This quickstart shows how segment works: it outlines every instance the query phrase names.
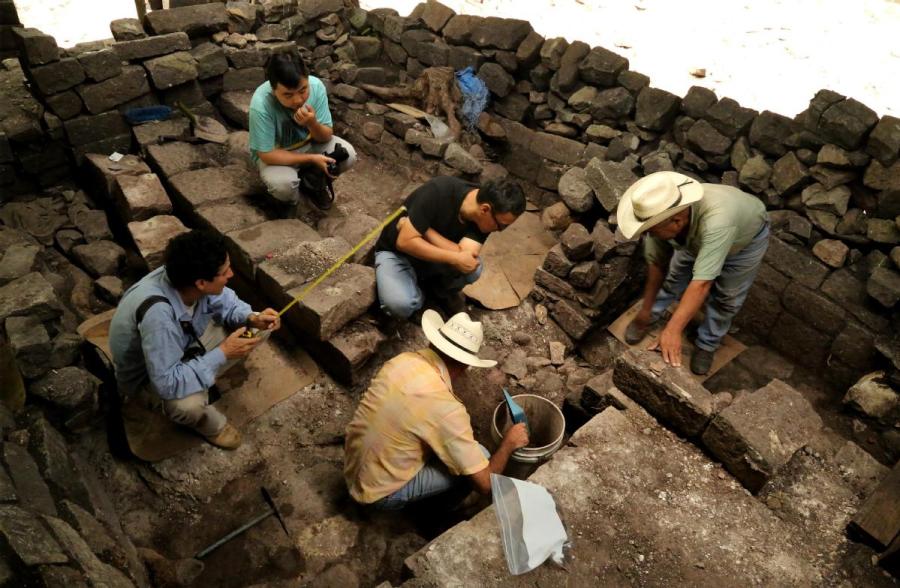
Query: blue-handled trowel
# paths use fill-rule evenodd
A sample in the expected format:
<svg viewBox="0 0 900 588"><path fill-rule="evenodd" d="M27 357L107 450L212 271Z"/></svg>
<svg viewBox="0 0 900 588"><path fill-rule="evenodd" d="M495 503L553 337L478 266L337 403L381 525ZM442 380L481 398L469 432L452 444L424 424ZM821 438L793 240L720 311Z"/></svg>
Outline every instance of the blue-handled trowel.
<svg viewBox="0 0 900 588"><path fill-rule="evenodd" d="M503 391L512 422L515 424L523 423L527 425L527 420L525 412L519 404L514 401L506 388L503 388Z"/></svg>

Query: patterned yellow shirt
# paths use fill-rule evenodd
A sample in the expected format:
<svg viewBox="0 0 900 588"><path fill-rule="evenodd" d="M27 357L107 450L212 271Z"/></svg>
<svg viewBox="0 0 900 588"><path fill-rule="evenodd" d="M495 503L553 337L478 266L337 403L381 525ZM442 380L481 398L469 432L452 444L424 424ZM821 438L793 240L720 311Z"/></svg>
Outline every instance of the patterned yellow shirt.
<svg viewBox="0 0 900 588"><path fill-rule="evenodd" d="M487 467L488 463L474 438L469 416L462 402L453 394L449 374L444 363L434 351L426 349L420 351L402 353L386 363L372 381L346 431L344 475L351 495L358 503L370 504L400 489L415 476L433 454L439 458L453 475L471 475Z"/></svg>

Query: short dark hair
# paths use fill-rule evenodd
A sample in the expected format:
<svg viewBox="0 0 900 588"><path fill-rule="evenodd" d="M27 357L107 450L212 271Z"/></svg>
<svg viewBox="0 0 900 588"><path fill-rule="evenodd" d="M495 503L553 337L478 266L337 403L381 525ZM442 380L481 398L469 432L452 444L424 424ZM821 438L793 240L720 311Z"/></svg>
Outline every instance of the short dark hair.
<svg viewBox="0 0 900 588"><path fill-rule="evenodd" d="M520 215L525 211L526 203L523 191L517 182L507 179L498 179L485 182L477 192L476 200L479 204L484 203L490 204L495 214L510 213L516 216Z"/></svg>
<svg viewBox="0 0 900 588"><path fill-rule="evenodd" d="M302 80L308 77L309 73L307 68L301 57L296 52L287 52L283 53L276 53L270 59L267 65L267 76L273 91L278 83L287 88L293 89L299 87Z"/></svg>
<svg viewBox="0 0 900 588"><path fill-rule="evenodd" d="M218 233L201 230L194 230L177 236L169 241L165 251L165 270L169 280L176 289L187 288L194 285L196 281L201 279L211 281L216 277L226 260L227 254L227 249L225 237Z"/></svg>

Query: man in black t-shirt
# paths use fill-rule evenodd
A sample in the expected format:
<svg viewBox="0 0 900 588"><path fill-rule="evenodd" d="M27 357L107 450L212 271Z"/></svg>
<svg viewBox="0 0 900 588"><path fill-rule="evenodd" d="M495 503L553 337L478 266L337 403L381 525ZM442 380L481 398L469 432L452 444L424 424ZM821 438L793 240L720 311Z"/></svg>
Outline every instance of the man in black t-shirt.
<svg viewBox="0 0 900 588"><path fill-rule="evenodd" d="M385 228L376 245L375 262L377 287L381 307L390 315L399 319L407 319L424 305L424 297L420 283L424 285L450 315L464 310L464 299L461 291L464 286L477 280L481 272L480 249L489 233L502 230L514 222L525 209L525 198L519 185L506 179L489 181L481 187L453 177L436 177L416 189L405 201L407 212Z"/></svg>

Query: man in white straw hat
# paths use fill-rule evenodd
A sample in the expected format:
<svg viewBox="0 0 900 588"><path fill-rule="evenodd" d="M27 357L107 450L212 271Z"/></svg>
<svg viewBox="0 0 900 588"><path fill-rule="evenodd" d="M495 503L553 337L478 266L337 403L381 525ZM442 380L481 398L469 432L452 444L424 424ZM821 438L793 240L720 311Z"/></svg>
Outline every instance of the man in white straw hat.
<svg viewBox="0 0 900 588"><path fill-rule="evenodd" d="M410 503L454 491L454 495L462 499L471 487L483 494L491 493L490 473L502 473L511 454L529 443L525 424L515 425L507 431L497 451L492 455L475 441L469 415L463 403L454 395L452 385L470 367L493 367L497 362L477 357L483 341L482 324L474 321L465 313L457 313L445 323L437 312L428 308L422 316L422 328L431 346L418 351L401 353L386 363L371 382L346 430L344 475L351 495L357 502L381 510L398 510Z"/></svg>
<svg viewBox="0 0 900 588"><path fill-rule="evenodd" d="M746 297L767 249L769 232L765 205L756 197L726 185L702 184L687 176L674 172L663 171L651 174L635 182L621 198L616 212L620 231L629 239L647 233L644 243L644 255L649 267L641 310L626 330L626 340L630 345L640 342L655 322L661 319L672 302L679 301L678 306L664 327L657 342L652 347L660 350L667 364L681 366L681 339L683 330L702 307L705 315L698 330L690 368L695 374L706 374L710 369L714 355Z"/></svg>

